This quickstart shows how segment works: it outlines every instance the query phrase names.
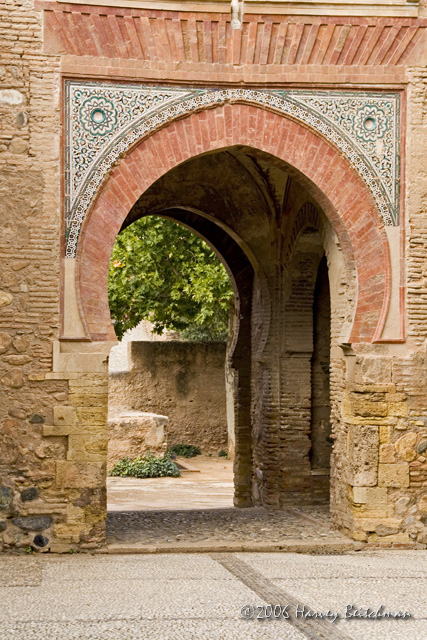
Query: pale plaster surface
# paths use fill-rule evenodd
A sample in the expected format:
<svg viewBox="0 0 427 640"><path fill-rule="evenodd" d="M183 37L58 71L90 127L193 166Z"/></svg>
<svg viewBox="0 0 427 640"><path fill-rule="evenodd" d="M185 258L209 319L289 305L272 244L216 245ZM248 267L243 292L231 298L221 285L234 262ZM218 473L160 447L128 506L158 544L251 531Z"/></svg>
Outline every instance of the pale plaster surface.
<svg viewBox="0 0 427 640"><path fill-rule="evenodd" d="M64 266L64 294L63 332L63 337L76 338L85 338L85 330L81 318L78 306L75 284L75 260L68 258L64 258L63 266Z"/></svg>
<svg viewBox="0 0 427 640"><path fill-rule="evenodd" d="M136 341L149 341L153 342L173 340L179 339L179 333L172 331L165 331L160 335L152 332L153 326L149 321L143 320L135 327L127 331L119 343L111 349L109 357L108 368L110 374L117 372L130 370L131 366L129 359L129 343Z"/></svg>

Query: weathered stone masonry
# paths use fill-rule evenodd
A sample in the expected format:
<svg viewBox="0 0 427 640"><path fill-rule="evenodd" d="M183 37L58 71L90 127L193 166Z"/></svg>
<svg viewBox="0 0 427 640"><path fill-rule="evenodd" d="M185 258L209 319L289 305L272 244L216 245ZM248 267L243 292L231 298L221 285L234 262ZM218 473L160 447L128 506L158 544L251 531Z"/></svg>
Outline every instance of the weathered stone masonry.
<svg viewBox="0 0 427 640"><path fill-rule="evenodd" d="M236 505L262 504L275 509L291 501L310 503L324 494L312 465L310 439L315 375L310 308L316 288L316 264L327 258L331 305L330 348L331 510L335 523L356 539L382 545L427 544L427 392L425 331L427 324L427 227L425 162L426 114L425 2L353 7L338 5L326 15L307 16L285 4L259 13L255 3L249 3L241 31L231 31L228 4L206 13L185 0L162 12L147 5L130 8L21 0L4 0L0 5L0 195L0 526L3 550L31 545L48 551L93 548L104 542L107 387L107 357L114 339L105 296L109 254L117 232L139 216L155 213L172 217L196 230L217 249L229 269L235 286L237 309L232 340L228 349L228 411L236 440ZM88 204L74 253L66 254L67 170L66 140L67 122L65 83L71 81L163 87L188 87L193 91L258 89L262 98L229 92L215 104L200 104L162 119L162 108L152 112L159 119L126 146L111 145L117 154L92 192L87 182L81 194ZM397 204L391 225L367 172L322 125L335 126L327 112L319 113L320 124L265 102L265 89L398 94L400 176L393 177ZM370 172L388 182L378 132ZM308 332L304 338L292 295L303 290L308 304L296 296ZM365 159L371 141L367 128L356 146ZM376 111L373 124L380 127L381 115Z"/></svg>
<svg viewBox="0 0 427 640"><path fill-rule="evenodd" d="M182 443L192 444L199 447L204 455L211 454L217 455L220 450L228 448L224 369L225 365L225 344L221 342L208 342L204 343L169 340L167 341L132 341L129 345L128 357L129 367L126 371L110 372L108 401L109 415L124 413L128 410L134 410L146 413L165 415L163 449ZM150 445L141 440L138 455L143 451L150 450ZM109 446L109 462L111 458L111 440ZM114 434L118 432L115 426Z"/></svg>

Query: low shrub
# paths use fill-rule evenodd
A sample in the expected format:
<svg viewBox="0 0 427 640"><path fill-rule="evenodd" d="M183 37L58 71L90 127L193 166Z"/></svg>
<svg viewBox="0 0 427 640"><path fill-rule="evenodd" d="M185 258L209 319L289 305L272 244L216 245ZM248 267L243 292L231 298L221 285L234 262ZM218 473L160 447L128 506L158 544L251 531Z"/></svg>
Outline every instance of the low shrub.
<svg viewBox="0 0 427 640"><path fill-rule="evenodd" d="M227 451L223 450L220 450L218 453L218 457L223 457L228 458L228 456Z"/></svg>
<svg viewBox="0 0 427 640"><path fill-rule="evenodd" d="M188 458L194 457L201 454L201 450L197 446L186 444L179 444L172 446L169 450L170 452L175 454L175 455L183 457Z"/></svg>
<svg viewBox="0 0 427 640"><path fill-rule="evenodd" d="M176 465L171 459L167 452L163 457L156 457L150 451L143 457L138 457L133 460L127 457L117 462L108 474L112 476L146 478L164 477L168 476L172 477L176 477L180 476L180 471Z"/></svg>

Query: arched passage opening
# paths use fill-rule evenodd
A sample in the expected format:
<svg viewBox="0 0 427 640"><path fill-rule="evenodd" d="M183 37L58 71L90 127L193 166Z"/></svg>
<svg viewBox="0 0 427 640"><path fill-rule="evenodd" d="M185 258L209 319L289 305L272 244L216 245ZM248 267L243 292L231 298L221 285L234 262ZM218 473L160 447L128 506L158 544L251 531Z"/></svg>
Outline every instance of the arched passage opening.
<svg viewBox="0 0 427 640"><path fill-rule="evenodd" d="M286 352L285 326L287 293L289 286L289 261L305 220L316 215L323 221L319 230L328 264L331 304L330 395L333 437L335 442L331 475L331 509L340 523L347 519L350 507L346 497L345 465L345 433L340 432L340 391L345 373L340 343L371 342L381 335L389 300L389 260L387 240L375 205L361 177L331 145L307 128L288 118L247 105L233 104L194 114L169 124L138 145L120 161L102 187L82 228L76 261L77 293L83 326L92 344L114 338L106 301L108 262L115 237L122 226L143 215L178 210L200 215L230 236L245 254L253 270L253 283L251 299L250 406L238 406L249 413L252 455L241 461L245 479L243 492L249 503L270 508L280 508L299 498L305 503L312 501L310 480L304 478L297 488L289 486L290 473L286 466L286 457L289 453L289 435L282 425L286 407L283 371ZM304 456L310 462L310 444Z"/></svg>
<svg viewBox="0 0 427 640"><path fill-rule="evenodd" d="M229 272L235 293L235 314L227 353L228 427L234 458L235 506L280 508L328 501L330 442L324 442L329 436L330 427L319 415L319 410L330 406L329 389L329 370L322 361L325 379L319 380L318 356L329 358L331 347L330 333L323 335L321 318L331 321L330 304L323 300L316 286L320 264L327 251L331 268L347 288L347 300L340 308L337 286L333 298L335 336L346 334L351 324L355 291L354 281L334 230L318 204L284 163L260 151L237 146L191 159L167 172L139 197L122 223L122 230L147 215L161 215L182 224L200 236L214 248ZM320 468L319 446L322 450Z"/></svg>
<svg viewBox="0 0 427 640"><path fill-rule="evenodd" d="M305 126L286 116L245 104L231 104L196 113L165 126L138 145L118 164L102 187L83 224L77 250L77 265L78 295L84 329L93 341L115 339L108 312L106 289L109 256L116 236L124 220L143 192L171 169L179 166L187 160L215 151L239 146L268 154L279 163L285 164L291 176L298 180L324 211L338 237L349 268L357 271L358 288L354 321L348 329L347 342L369 342L380 338L388 309L390 294L390 260L386 233L371 193L362 178L350 164L332 145ZM100 277L93 281L94 269Z"/></svg>

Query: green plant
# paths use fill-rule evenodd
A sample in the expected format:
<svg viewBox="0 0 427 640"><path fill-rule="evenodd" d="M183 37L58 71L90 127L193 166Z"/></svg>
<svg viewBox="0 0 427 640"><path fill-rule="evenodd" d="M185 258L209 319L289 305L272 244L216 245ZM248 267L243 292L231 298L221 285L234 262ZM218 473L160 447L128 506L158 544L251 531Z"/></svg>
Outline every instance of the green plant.
<svg viewBox="0 0 427 640"><path fill-rule="evenodd" d="M133 460L127 457L117 462L108 474L112 476L146 478L163 477L167 476L174 477L180 476L180 472L178 468L170 458L170 454L166 453L163 457L156 457L150 451L143 457L138 457Z"/></svg>
<svg viewBox="0 0 427 640"><path fill-rule="evenodd" d="M201 450L197 446L186 444L176 444L169 449L169 452L174 453L175 455L187 458L191 458L201 454Z"/></svg>
<svg viewBox="0 0 427 640"><path fill-rule="evenodd" d="M30 546L26 546L25 548L25 552L28 554L32 554L34 553L34 549Z"/></svg>
<svg viewBox="0 0 427 640"><path fill-rule="evenodd" d="M220 450L218 453L218 457L221 457L228 458L228 455L226 451L224 450Z"/></svg>

